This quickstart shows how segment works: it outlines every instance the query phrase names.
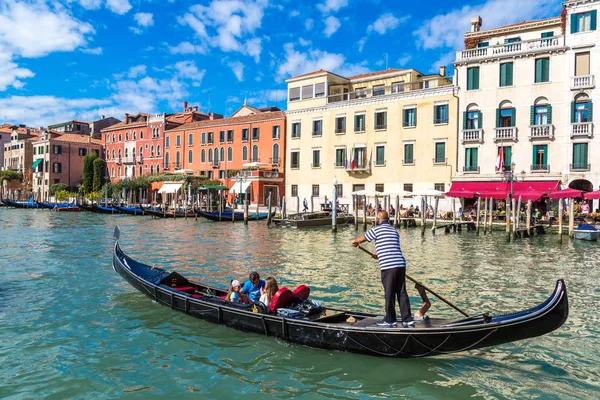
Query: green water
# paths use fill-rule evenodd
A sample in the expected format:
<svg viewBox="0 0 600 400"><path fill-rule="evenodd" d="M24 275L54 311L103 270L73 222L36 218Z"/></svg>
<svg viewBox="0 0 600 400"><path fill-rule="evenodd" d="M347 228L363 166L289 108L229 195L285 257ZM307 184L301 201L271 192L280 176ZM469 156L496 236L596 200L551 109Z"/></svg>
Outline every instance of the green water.
<svg viewBox="0 0 600 400"><path fill-rule="evenodd" d="M472 313L517 311L543 301L554 288L556 278L566 278L571 310L568 322L558 331L539 338L475 351L429 359L389 359L312 349L253 334L247 334L198 320L156 304L126 284L111 268L112 232L116 223L122 230L122 249L140 260L173 269L211 284L223 285L232 278L245 279L251 270L276 277L280 285L291 287L305 283L312 287L311 297L332 306L380 313L384 306L377 265L369 257L349 245L357 232L347 227L334 235L328 230L297 231L267 228L265 223L237 224L81 213L54 213L43 210L0 209L1 242L0 253L0 398L16 399L43 398L209 398L345 398L353 399L382 398L598 398L600 394L600 346L597 306L600 299L598 263L600 244L565 241L561 246L555 234L506 244L502 232L477 236L471 232L422 237L419 230L401 230L401 241L411 274ZM430 315L452 317L458 314L435 300ZM414 312L418 306L417 293L411 288Z"/></svg>

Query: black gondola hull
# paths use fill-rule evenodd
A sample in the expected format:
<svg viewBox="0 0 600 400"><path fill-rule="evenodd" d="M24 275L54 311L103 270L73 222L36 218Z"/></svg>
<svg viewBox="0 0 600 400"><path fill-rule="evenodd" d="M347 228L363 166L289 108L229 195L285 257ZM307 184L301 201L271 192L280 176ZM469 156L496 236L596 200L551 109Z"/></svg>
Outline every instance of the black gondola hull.
<svg viewBox="0 0 600 400"><path fill-rule="evenodd" d="M158 303L195 317L243 331L272 336L294 343L322 349L345 351L379 356L398 357L424 357L459 352L506 343L542 335L554 331L564 324L568 316L568 301L565 283L561 280L557 281L555 292L543 303L526 311L491 317L476 317L464 320L451 320L431 319L417 323L416 328L383 329L371 324L367 326L347 323L332 323L286 318L262 312L224 301L217 297L194 298L191 294L179 292L156 280L169 272L140 263L125 255L116 243L113 254L113 268L132 286ZM373 314L345 311L345 315L367 322L379 316ZM332 312L342 312L342 310L328 309Z"/></svg>

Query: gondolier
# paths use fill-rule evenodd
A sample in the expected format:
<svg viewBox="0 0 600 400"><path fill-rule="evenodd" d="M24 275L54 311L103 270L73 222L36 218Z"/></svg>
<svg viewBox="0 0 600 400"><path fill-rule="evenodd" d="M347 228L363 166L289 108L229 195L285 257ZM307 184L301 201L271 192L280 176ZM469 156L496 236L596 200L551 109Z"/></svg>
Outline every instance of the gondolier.
<svg viewBox="0 0 600 400"><path fill-rule="evenodd" d="M411 315L409 298L406 289L405 275L406 271L406 261L402 253L400 246L400 239L398 233L389 223L389 217L387 211L379 211L377 217L376 226L369 230L366 234L355 239L351 244L357 248L361 243L375 241L376 250L381 272L381 278L384 289L386 318L376 324L383 327L397 327L397 320L395 307L396 297L399 301L402 323L406 326L414 326L414 321Z"/></svg>

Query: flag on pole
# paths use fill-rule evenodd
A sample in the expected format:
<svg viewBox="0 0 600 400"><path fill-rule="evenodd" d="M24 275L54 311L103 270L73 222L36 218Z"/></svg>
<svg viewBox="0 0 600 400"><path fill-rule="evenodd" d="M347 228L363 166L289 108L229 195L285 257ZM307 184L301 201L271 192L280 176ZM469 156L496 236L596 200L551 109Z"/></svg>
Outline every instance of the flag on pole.
<svg viewBox="0 0 600 400"><path fill-rule="evenodd" d="M354 170L355 166L355 149L353 145L351 155L351 169Z"/></svg>
<svg viewBox="0 0 600 400"><path fill-rule="evenodd" d="M496 171L502 171L503 161L503 145L502 142L499 148L498 147L497 163L496 167Z"/></svg>
<svg viewBox="0 0 600 400"><path fill-rule="evenodd" d="M369 171L371 170L372 156L372 149L371 149L368 161L367 167ZM366 152L365 155L366 157Z"/></svg>

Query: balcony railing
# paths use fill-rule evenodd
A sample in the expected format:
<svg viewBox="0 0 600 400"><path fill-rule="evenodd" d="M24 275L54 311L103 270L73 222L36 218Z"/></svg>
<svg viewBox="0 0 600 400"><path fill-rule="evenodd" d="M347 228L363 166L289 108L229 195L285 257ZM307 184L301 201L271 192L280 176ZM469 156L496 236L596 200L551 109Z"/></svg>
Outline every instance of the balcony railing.
<svg viewBox="0 0 600 400"><path fill-rule="evenodd" d="M501 127L499 128L495 128L494 131L494 141L509 140L516 140L517 138L517 131L516 127Z"/></svg>
<svg viewBox="0 0 600 400"><path fill-rule="evenodd" d="M576 163L574 164L570 164L570 166L569 166L571 171L589 171L591 168L591 164L587 163L588 164L582 163Z"/></svg>
<svg viewBox="0 0 600 400"><path fill-rule="evenodd" d="M279 165L281 161L281 159L277 157L275 158L270 158L270 163L273 165Z"/></svg>
<svg viewBox="0 0 600 400"><path fill-rule="evenodd" d="M483 143L483 130L481 129L466 129L462 131L462 143L470 142L474 142Z"/></svg>
<svg viewBox="0 0 600 400"><path fill-rule="evenodd" d="M356 162L353 168L350 164L347 168L346 166L346 171L351 173L354 172L365 172L369 170L368 166L365 164L357 164Z"/></svg>
<svg viewBox="0 0 600 400"><path fill-rule="evenodd" d="M466 173L480 173L480 167L478 166L464 166L463 168L463 172Z"/></svg>
<svg viewBox="0 0 600 400"><path fill-rule="evenodd" d="M138 163L142 163L143 161L143 157L142 155L138 155L136 158L136 162Z"/></svg>
<svg viewBox="0 0 600 400"><path fill-rule="evenodd" d="M580 137L586 137L591 138L593 134L593 126L592 122L584 122L580 123L575 123L571 124L571 138Z"/></svg>
<svg viewBox="0 0 600 400"><path fill-rule="evenodd" d="M218 161L213 161L212 164L212 168L219 168L220 164L220 162Z"/></svg>
<svg viewBox="0 0 600 400"><path fill-rule="evenodd" d="M530 126L530 134L529 139L537 139L539 138L544 139L554 139L554 127L550 124L545 125L540 125Z"/></svg>
<svg viewBox="0 0 600 400"><path fill-rule="evenodd" d="M532 164L531 167L531 171L534 172L549 172L550 170L550 165L548 164Z"/></svg>
<svg viewBox="0 0 600 400"><path fill-rule="evenodd" d="M458 51L456 55L456 61L480 59L491 57L497 57L505 55L514 55L553 50L563 47L562 42L563 36L556 36L556 37L536 39L514 43L502 44L498 45Z"/></svg>
<svg viewBox="0 0 600 400"><path fill-rule="evenodd" d="M128 157L124 157L122 158L122 162L125 164L131 164L136 162L136 161L135 157L129 156Z"/></svg>
<svg viewBox="0 0 600 400"><path fill-rule="evenodd" d="M595 86L595 79L594 75L586 75L582 76L575 76L571 78L571 89L573 90L586 89L594 88Z"/></svg>
<svg viewBox="0 0 600 400"><path fill-rule="evenodd" d="M122 158L120 157L117 158L113 161L117 164L121 164L122 162Z"/></svg>
<svg viewBox="0 0 600 400"><path fill-rule="evenodd" d="M389 86L374 88L367 88L358 90L353 92L343 93L333 93L333 89L327 98L327 102L330 103L341 102L390 95L394 95L417 90L425 90L445 86L452 85L451 79L447 78L440 78L426 81L410 82L406 82Z"/></svg>

